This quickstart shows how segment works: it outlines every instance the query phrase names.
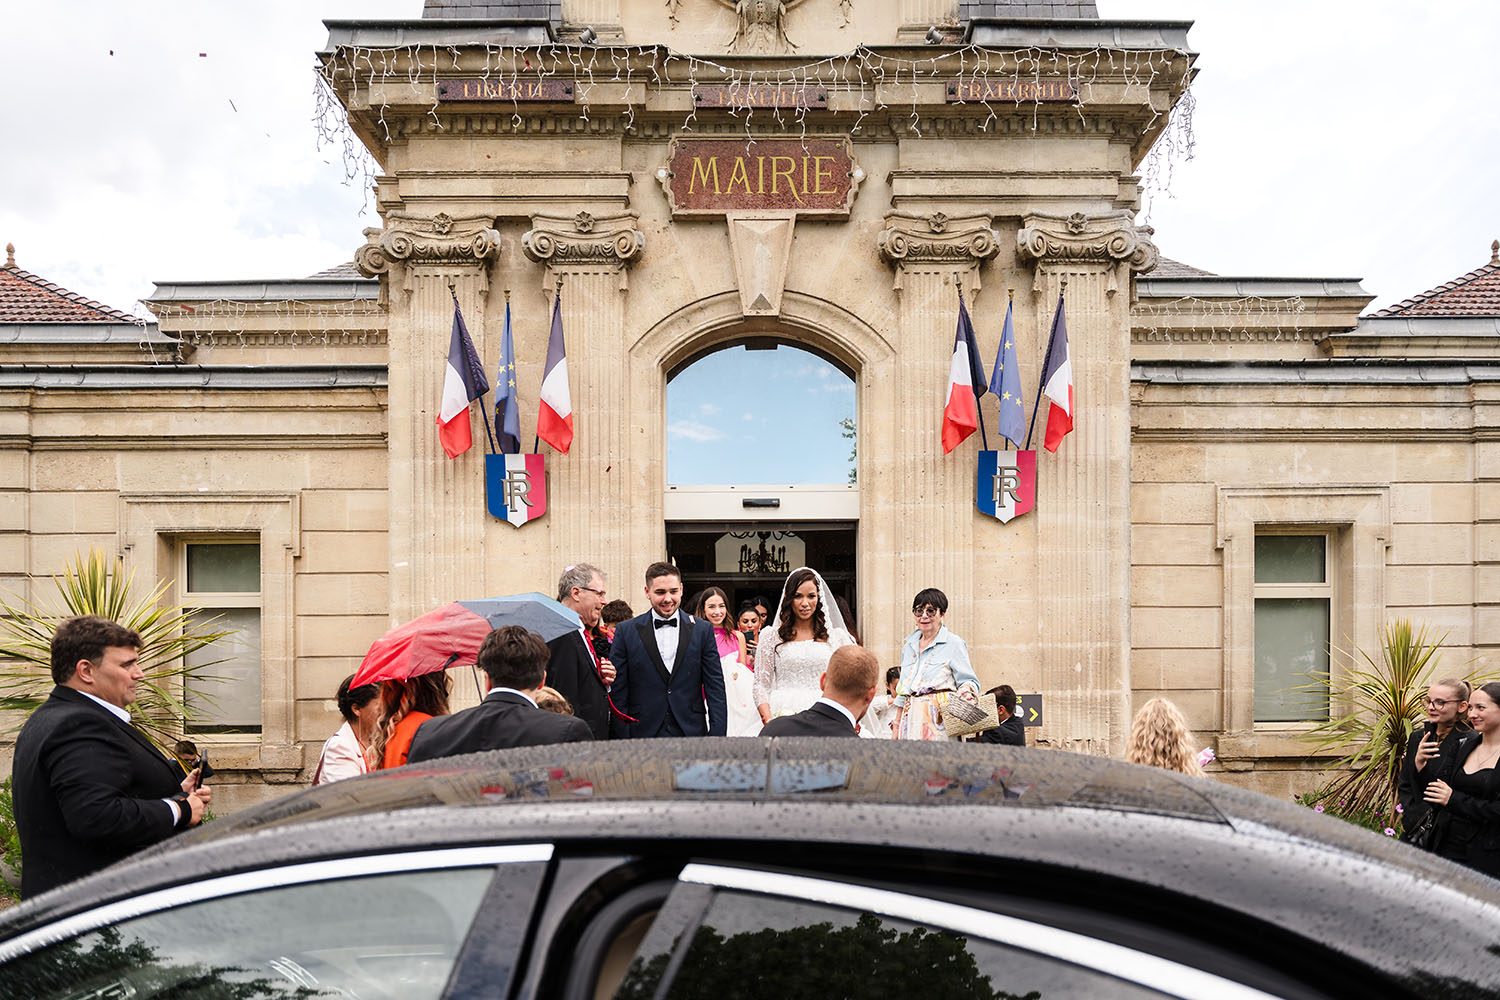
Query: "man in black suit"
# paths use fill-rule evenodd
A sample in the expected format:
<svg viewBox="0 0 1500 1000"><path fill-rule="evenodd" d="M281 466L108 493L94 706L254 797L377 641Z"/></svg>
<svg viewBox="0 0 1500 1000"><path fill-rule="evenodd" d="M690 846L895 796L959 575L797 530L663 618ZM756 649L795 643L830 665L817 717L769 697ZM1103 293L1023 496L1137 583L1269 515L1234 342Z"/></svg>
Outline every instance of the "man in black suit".
<svg viewBox="0 0 1500 1000"><path fill-rule="evenodd" d="M539 709L535 700L538 689L546 683L547 645L535 634L520 626L505 626L489 632L481 647L476 661L488 678L488 693L478 706L425 721L418 729L411 746L408 763L489 750L592 740L590 729L583 720Z"/></svg>
<svg viewBox="0 0 1500 1000"><path fill-rule="evenodd" d="M1026 746L1025 732L1022 720L1015 715L1016 703L1016 694L1012 686L1003 683L985 693L995 695L1000 722L997 727L979 733L975 738L975 742L993 744Z"/></svg>
<svg viewBox="0 0 1500 1000"><path fill-rule="evenodd" d="M609 686L615 678L615 668L607 657L601 657L584 633L597 627L606 597L604 574L595 567L585 562L565 568L559 580L557 601L577 612L584 626L584 631L568 633L549 642L550 659L546 671L549 686L564 696L572 706L575 716L587 723L595 739L607 739L609 734Z"/></svg>
<svg viewBox="0 0 1500 1000"><path fill-rule="evenodd" d="M802 712L773 719L764 726L759 735L764 737L793 736L837 737L857 737L859 733L857 720L863 717L877 694L880 676L880 665L876 656L858 645L846 645L834 651L820 680L823 695L808 709Z"/></svg>
<svg viewBox="0 0 1500 1000"><path fill-rule="evenodd" d="M720 657L710 624L681 611L682 581L677 567L660 561L646 568L646 593L651 609L617 627L610 657L617 672L612 694L616 706L627 718L616 717L611 724L615 738L724 736L727 728L727 705Z"/></svg>
<svg viewBox="0 0 1500 1000"><path fill-rule="evenodd" d="M85 616L66 620L58 627L51 644L51 672L56 685L45 703L30 716L17 738L13 769L14 810L23 854L22 896L29 897L103 868L144 847L200 823L213 794L210 788L200 787L197 769L184 777L182 769L130 723L129 707L143 674L138 658L139 634L104 618Z"/></svg>

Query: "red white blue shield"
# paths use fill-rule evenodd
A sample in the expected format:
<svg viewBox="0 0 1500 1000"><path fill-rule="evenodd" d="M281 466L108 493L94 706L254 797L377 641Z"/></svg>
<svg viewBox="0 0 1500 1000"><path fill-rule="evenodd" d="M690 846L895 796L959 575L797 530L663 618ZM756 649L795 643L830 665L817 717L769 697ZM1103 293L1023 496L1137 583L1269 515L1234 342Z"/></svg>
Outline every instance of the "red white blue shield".
<svg viewBox="0 0 1500 1000"><path fill-rule="evenodd" d="M1005 523L1032 510L1035 502L1036 470L1036 452L1032 450L1014 451L979 451L978 458L976 505L980 511Z"/></svg>
<svg viewBox="0 0 1500 1000"><path fill-rule="evenodd" d="M485 455L486 469L486 500L489 513L496 518L518 527L544 515L547 509L547 494L544 455L534 454L489 454Z"/></svg>

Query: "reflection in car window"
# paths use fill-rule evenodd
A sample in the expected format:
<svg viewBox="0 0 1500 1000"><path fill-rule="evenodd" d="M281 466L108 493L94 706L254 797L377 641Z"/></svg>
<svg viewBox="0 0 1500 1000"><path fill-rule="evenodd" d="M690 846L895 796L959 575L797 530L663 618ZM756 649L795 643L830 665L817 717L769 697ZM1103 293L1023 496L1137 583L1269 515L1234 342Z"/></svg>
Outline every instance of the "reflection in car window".
<svg viewBox="0 0 1500 1000"><path fill-rule="evenodd" d="M737 892L719 892L704 917L666 994L672 1000L729 1000L753 996L797 1000L843 996L963 997L978 1000L1069 1000L1073 998L1148 998L1163 994L1058 960L987 941L868 913ZM654 994L656 984L670 964L670 956L659 951L635 967L616 996L618 1000L644 1000Z"/></svg>
<svg viewBox="0 0 1500 1000"><path fill-rule="evenodd" d="M208 900L132 919L40 950L0 968L0 997L64 1000L95 998L242 1000L296 1000L327 997L356 997L360 1000L420 1000L439 997L492 876L493 868L401 873L285 887Z"/></svg>

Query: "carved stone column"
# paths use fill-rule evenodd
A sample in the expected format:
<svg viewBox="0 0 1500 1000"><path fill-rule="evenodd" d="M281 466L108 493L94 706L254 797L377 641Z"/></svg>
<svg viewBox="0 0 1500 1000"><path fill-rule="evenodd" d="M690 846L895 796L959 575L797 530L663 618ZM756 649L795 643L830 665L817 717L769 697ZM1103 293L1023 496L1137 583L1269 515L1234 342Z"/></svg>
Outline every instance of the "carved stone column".
<svg viewBox="0 0 1500 1000"><path fill-rule="evenodd" d="M941 213L925 216L892 213L878 239L879 252L896 270L900 325L892 337L900 364L894 418L898 423L895 454L888 459L896 466L889 481L901 485L892 492L899 531L894 541L897 601L907 602L923 587L938 587L973 608L974 456L976 445L966 442L952 454L944 455L940 442L942 409L945 405L958 308L958 287L962 286L972 312L980 263L997 255L999 248L988 216L949 218ZM903 618L898 636L910 627L910 618Z"/></svg>
<svg viewBox="0 0 1500 1000"><path fill-rule="evenodd" d="M583 211L572 217L533 216L532 228L522 236L522 249L531 260L547 265L549 281L561 296L574 414L574 439L568 454L549 456L549 523L557 571L569 563L589 561L606 572L611 595L638 596L632 584L644 557L619 546L603 548L600 540L620 535L620 526L631 522L631 485L626 430L634 388L628 384L627 340L624 329L625 268L640 258L645 237L635 226L636 216L627 214L598 217ZM647 553L647 561L665 554Z"/></svg>
<svg viewBox="0 0 1500 1000"><path fill-rule="evenodd" d="M500 237L489 217L453 218L441 213L429 218L391 212L383 229L366 229L367 243L355 253L356 266L367 276L389 274L389 482L390 614L394 620L405 621L451 600L484 597L484 430L474 417L475 448L455 459L447 459L438 441L436 421L451 332L455 294L481 359L494 357L485 340L484 300L488 289L488 265L499 249Z"/></svg>
<svg viewBox="0 0 1500 1000"><path fill-rule="evenodd" d="M1060 292L1064 291L1075 400L1074 429L1054 455L1038 455L1036 579L1046 583L1038 588L1038 677L1046 699L1045 742L1080 751L1111 754L1122 749L1130 719L1130 519L1129 310L1131 273L1153 268L1158 256L1148 227L1136 227L1128 211L1101 215L1027 215L1017 237L1019 258L1035 264L1035 330L1048 331Z"/></svg>

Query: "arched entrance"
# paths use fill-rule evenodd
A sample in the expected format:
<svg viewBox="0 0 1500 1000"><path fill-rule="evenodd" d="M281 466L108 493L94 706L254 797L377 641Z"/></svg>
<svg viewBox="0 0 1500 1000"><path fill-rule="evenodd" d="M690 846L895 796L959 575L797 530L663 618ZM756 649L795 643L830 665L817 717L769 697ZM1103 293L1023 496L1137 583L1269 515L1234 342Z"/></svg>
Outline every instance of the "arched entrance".
<svg viewBox="0 0 1500 1000"><path fill-rule="evenodd" d="M712 584L724 588L734 608L755 597L774 603L788 571L803 564L817 567L835 593L856 607L859 499L857 452L857 387L849 365L773 329L718 342L678 361L667 373L666 403L667 479L664 499L668 554L683 572L685 591L690 594Z"/></svg>

